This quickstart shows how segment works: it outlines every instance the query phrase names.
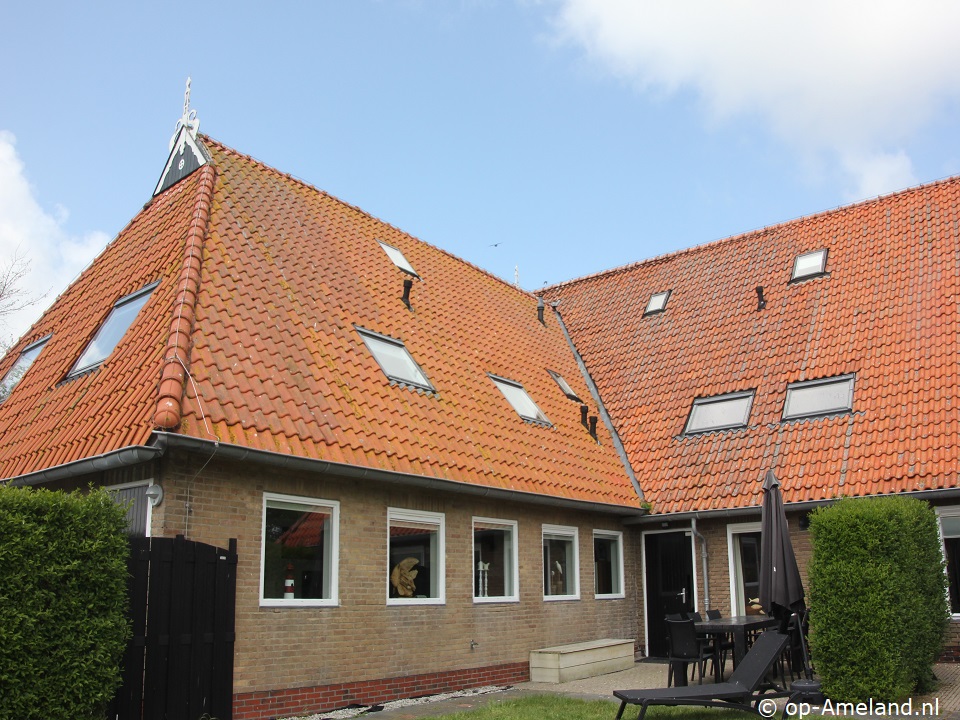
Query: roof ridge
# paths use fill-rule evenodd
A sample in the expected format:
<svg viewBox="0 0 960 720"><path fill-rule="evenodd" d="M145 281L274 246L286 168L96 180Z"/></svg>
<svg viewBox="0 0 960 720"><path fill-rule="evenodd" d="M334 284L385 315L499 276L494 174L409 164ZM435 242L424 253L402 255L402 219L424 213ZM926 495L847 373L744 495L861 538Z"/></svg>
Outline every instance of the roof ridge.
<svg viewBox="0 0 960 720"><path fill-rule="evenodd" d="M329 198L335 202L360 214L374 221L405 235L486 275L492 279L532 299L540 294L531 290L526 290L491 272L445 249L427 241L373 214L359 206L344 200L338 196L318 187L310 182L275 167L251 155L242 152L223 143L208 135L201 133L200 137L209 143L216 146L224 152L250 161L273 173Z"/></svg>
<svg viewBox="0 0 960 720"><path fill-rule="evenodd" d="M154 425L157 429L172 430L179 426L182 418L182 401L188 369L190 342L194 325L202 261L203 246L210 218L216 174L216 167L211 163L200 168L201 176L192 218L185 243L184 258L179 283L180 289L176 298L174 316L170 324L159 384L156 408L153 419Z"/></svg>
<svg viewBox="0 0 960 720"><path fill-rule="evenodd" d="M547 286L537 291L536 295L543 295L558 289L633 270L637 267L658 264L721 245L746 240L806 221L816 221L839 213L852 211L939 186L960 182L960 175L953 175L862 200L782 221L732 235L707 241L684 248L600 271Z"/></svg>

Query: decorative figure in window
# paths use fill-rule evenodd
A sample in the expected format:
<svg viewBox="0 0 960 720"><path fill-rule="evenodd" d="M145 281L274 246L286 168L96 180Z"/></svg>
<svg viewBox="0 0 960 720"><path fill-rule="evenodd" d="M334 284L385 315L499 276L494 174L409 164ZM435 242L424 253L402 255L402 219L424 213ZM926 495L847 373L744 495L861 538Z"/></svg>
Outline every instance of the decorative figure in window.
<svg viewBox="0 0 960 720"><path fill-rule="evenodd" d="M420 562L416 558L408 557L398 563L393 570L390 577L391 583L400 597L413 597L415 593L416 587L414 581L418 574L418 571L412 568Z"/></svg>
<svg viewBox="0 0 960 720"><path fill-rule="evenodd" d="M478 597L487 597L488 593L488 583L490 562L485 563L479 560L477 566L479 577Z"/></svg>
<svg viewBox="0 0 960 720"><path fill-rule="evenodd" d="M551 594L557 595L564 594L564 590L563 569L559 561L554 561L553 566L551 569Z"/></svg>

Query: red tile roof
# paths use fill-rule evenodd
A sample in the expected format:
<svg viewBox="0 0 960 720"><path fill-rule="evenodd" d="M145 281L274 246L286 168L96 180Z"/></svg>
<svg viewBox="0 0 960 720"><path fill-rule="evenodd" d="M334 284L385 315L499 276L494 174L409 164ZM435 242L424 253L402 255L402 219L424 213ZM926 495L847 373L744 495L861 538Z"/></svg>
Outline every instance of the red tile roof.
<svg viewBox="0 0 960 720"><path fill-rule="evenodd" d="M560 302L560 312L597 385L623 441L643 491L655 514L759 505L764 471L773 467L782 483L787 502L812 501L844 495L852 496L957 487L960 433L960 352L960 177L802 219L549 288L545 297ZM781 419L787 383L854 373L853 413L784 423ZM684 429L694 398L755 389L748 428L685 436ZM789 283L796 255L827 247L827 276ZM654 292L672 290L665 313L643 317L645 305ZM758 312L757 286L762 286L767 308Z"/></svg>
<svg viewBox="0 0 960 720"><path fill-rule="evenodd" d="M601 423L598 444L580 424L579 404L566 398L546 370L559 371L582 399L591 397L564 336L548 307L545 326L537 321L536 298L331 196L204 137L213 162L154 198L0 364L1 376L29 342L52 332L53 338L8 400L0 404L0 477L13 477L149 441L155 428L249 448L552 497L637 508L640 502ZM123 340L99 370L64 383L64 376L115 301L154 280L161 282ZM391 383L366 348L356 326L403 341L437 390L433 394ZM549 427L524 422L505 400L487 373L520 381L553 424ZM401 302L405 274L392 263L376 240L398 247L420 273L411 292L412 311Z"/></svg>

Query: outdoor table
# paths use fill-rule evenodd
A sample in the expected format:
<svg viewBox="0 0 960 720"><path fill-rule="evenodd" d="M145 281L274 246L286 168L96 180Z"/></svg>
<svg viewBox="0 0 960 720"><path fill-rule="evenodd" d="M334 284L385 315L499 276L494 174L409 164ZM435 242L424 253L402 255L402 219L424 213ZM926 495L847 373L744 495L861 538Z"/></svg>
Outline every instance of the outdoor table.
<svg viewBox="0 0 960 720"><path fill-rule="evenodd" d="M744 615L723 617L711 620L707 619L695 623L697 632L707 634L732 634L734 642L734 667L742 660L747 650L747 635L748 631L765 629L778 626L780 621L775 618L765 615Z"/></svg>

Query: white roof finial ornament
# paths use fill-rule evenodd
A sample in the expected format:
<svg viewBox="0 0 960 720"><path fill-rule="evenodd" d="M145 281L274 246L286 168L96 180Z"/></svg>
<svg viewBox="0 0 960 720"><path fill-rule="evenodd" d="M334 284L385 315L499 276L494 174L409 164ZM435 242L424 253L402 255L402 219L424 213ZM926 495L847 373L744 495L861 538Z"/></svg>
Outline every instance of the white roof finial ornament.
<svg viewBox="0 0 960 720"><path fill-rule="evenodd" d="M175 130L169 145L171 150L182 128L187 128L195 140L199 129L200 122L197 116L197 111L189 109L191 86L191 78L187 77L183 110L183 115L177 122Z"/></svg>

